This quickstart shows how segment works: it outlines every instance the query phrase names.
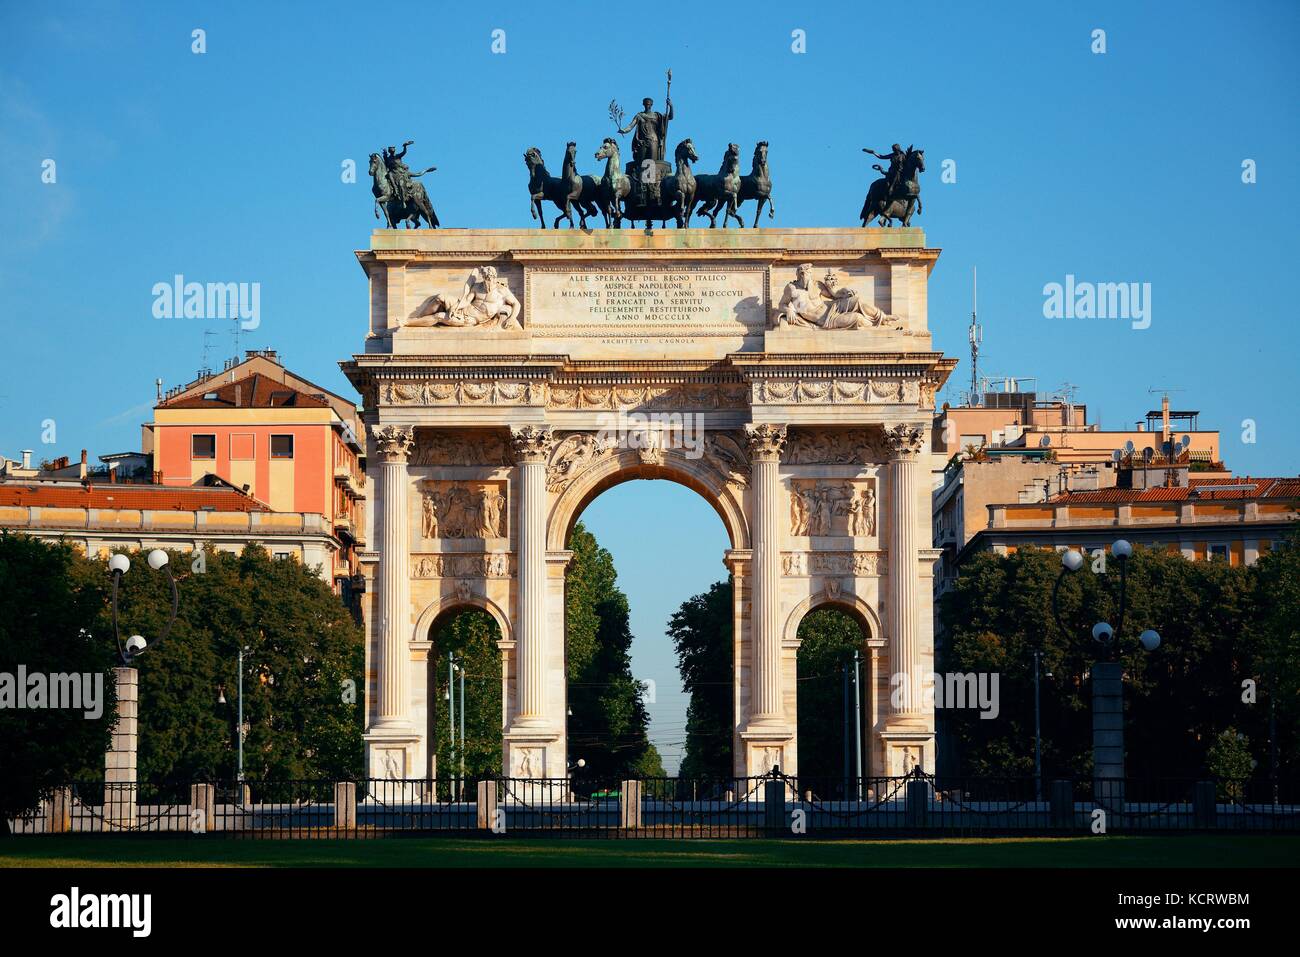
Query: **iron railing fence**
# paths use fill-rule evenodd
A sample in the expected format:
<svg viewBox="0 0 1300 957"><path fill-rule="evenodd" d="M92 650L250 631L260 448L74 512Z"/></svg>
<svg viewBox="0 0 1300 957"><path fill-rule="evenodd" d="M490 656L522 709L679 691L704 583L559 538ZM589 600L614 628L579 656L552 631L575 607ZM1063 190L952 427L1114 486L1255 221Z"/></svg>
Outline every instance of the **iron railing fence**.
<svg viewBox="0 0 1300 957"><path fill-rule="evenodd" d="M414 834L677 838L896 836L906 834L1062 834L1212 831L1300 832L1300 782L1257 779L1230 781L1171 779L1056 780L926 775L866 778L773 774L725 779L649 778L622 781L591 776L552 778L293 780L228 782L176 781L124 784L82 780L54 792L38 807L10 818L14 833L113 833L217 835L245 838L358 838Z"/></svg>

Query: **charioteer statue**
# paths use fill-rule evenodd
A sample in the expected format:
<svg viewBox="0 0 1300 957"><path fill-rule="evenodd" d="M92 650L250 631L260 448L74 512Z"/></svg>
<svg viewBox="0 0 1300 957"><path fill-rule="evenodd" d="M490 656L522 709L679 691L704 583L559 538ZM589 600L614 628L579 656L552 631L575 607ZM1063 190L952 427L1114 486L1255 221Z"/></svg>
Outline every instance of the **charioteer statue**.
<svg viewBox="0 0 1300 957"><path fill-rule="evenodd" d="M634 133L631 146L633 159L626 170L631 180L634 204L640 206L658 204L660 197L659 185L671 170L665 161L664 152L669 122L675 117L670 93L672 72L670 68L667 72L667 86L665 100L666 112L655 112L653 100L648 97L643 99L643 110L635 115L625 127L622 122L624 113L615 100L610 103L610 113L619 134Z"/></svg>
<svg viewBox="0 0 1300 957"><path fill-rule="evenodd" d="M375 198L375 215L378 219L382 209L389 228L398 228L399 224L405 222L412 228L419 228L422 218L431 229L440 226L424 186L415 179L437 169L432 166L419 172L412 172L403 160L408 148L415 141L405 141L399 150L390 144L379 153L371 153L369 171L372 178L372 193Z"/></svg>
<svg viewBox="0 0 1300 957"><path fill-rule="evenodd" d="M919 174L925 171L924 150L915 150L911 144L905 151L899 143L894 143L887 154L866 147L862 151L890 163L887 169L876 163L872 167L883 175L870 186L860 214L864 228L874 219L881 226L891 226L893 220L900 220L903 226L909 226L913 212L921 213Z"/></svg>

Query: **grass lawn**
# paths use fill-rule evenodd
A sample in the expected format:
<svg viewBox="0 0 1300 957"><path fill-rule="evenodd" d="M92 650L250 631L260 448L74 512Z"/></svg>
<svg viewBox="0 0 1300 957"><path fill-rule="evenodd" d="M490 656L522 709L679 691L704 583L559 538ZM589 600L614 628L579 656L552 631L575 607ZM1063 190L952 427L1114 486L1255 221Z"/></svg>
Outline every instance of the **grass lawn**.
<svg viewBox="0 0 1300 957"><path fill-rule="evenodd" d="M104 836L28 836L0 839L0 867L288 867L789 867L1249 867L1296 866L1300 859L1300 836L1187 835L1183 836L1097 836L1058 838L1001 838L874 841L864 840L829 841L742 839L731 840L436 838L388 838L365 840L243 840L217 837L186 839Z"/></svg>

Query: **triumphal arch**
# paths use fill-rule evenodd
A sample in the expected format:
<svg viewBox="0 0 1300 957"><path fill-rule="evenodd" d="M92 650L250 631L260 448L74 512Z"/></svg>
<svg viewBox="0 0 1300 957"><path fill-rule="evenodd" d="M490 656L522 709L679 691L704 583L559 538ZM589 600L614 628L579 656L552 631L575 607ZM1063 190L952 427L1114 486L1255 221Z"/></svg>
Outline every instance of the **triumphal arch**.
<svg viewBox="0 0 1300 957"><path fill-rule="evenodd" d="M731 539L723 559L734 580L734 759L736 775L798 771L796 651L798 623L810 609L828 603L852 613L863 627L869 679L865 727L871 775L934 769L934 715L920 689L933 670L929 432L935 395L955 363L934 351L927 321L927 280L938 256L918 228L731 230L377 230L358 258L369 280L370 324L364 351L342 366L364 399L370 497L367 570L367 756L371 777L424 777L432 773L427 674L431 624L450 609L476 606L493 615L501 632L505 775L562 778L567 771L564 593L567 536L586 504L608 487L632 479L666 479L694 489L716 509Z"/></svg>

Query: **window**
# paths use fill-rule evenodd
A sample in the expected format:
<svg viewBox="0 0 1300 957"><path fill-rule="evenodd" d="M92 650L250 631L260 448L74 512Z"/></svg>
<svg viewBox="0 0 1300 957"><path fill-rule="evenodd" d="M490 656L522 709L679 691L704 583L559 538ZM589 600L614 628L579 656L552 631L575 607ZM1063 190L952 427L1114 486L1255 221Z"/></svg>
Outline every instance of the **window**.
<svg viewBox="0 0 1300 957"><path fill-rule="evenodd" d="M191 440L192 444L191 459L215 459L215 434L193 434Z"/></svg>
<svg viewBox="0 0 1300 957"><path fill-rule="evenodd" d="M294 458L294 435L270 435L270 453L272 458Z"/></svg>
<svg viewBox="0 0 1300 957"><path fill-rule="evenodd" d="M1208 548L1208 559L1213 560L1220 559L1226 562L1229 556L1228 546L1225 544L1220 545L1216 544L1211 544Z"/></svg>
<svg viewBox="0 0 1300 957"><path fill-rule="evenodd" d="M290 552L274 552L273 557L278 560L288 560L292 557Z"/></svg>

